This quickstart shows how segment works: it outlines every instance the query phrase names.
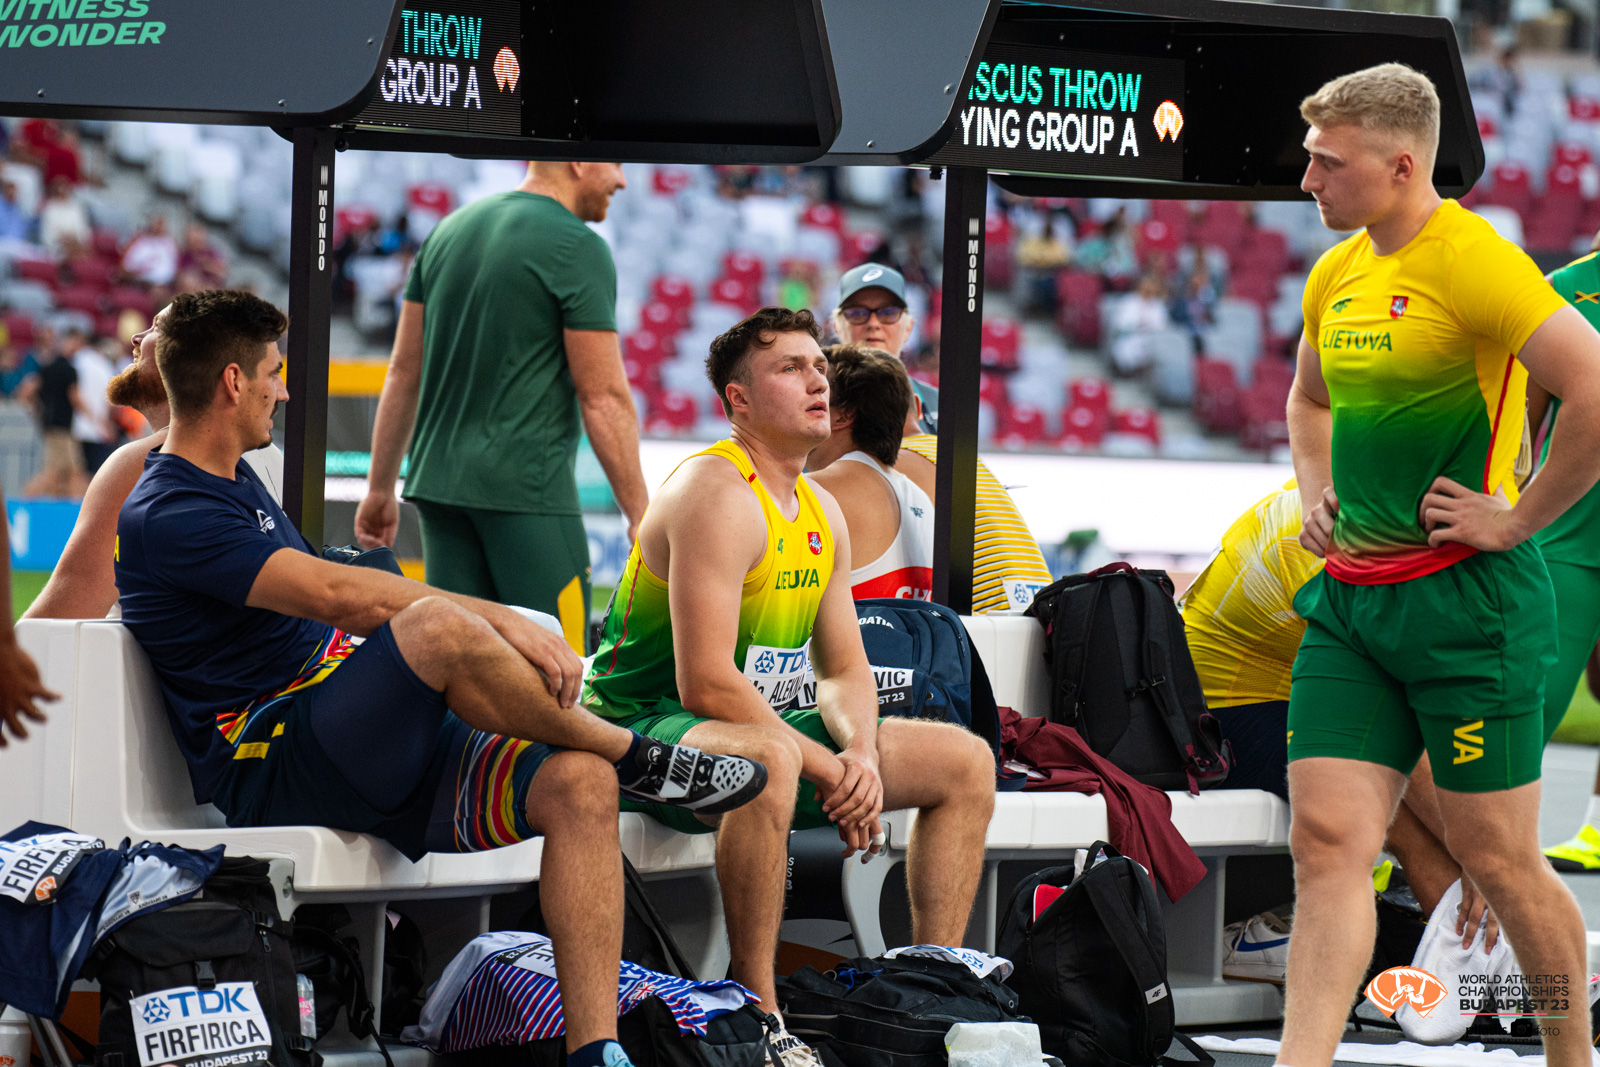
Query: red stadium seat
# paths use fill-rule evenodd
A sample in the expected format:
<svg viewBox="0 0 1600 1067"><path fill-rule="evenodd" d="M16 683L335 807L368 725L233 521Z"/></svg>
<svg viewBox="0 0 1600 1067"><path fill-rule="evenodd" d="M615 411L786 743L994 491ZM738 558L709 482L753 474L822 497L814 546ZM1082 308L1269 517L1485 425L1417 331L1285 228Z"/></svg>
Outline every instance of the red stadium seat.
<svg viewBox="0 0 1600 1067"><path fill-rule="evenodd" d="M1075 449L1098 446L1110 424L1109 412L1101 408L1072 405L1062 412L1062 433L1060 439L1063 447Z"/></svg>
<svg viewBox="0 0 1600 1067"><path fill-rule="evenodd" d="M1292 388L1295 376L1295 364L1290 360L1274 357L1267 357L1257 361L1254 367L1254 380L1257 385L1269 386L1279 391L1286 401Z"/></svg>
<svg viewBox="0 0 1600 1067"><path fill-rule="evenodd" d="M377 212L369 206L362 204L351 204L336 207L333 240L336 244L347 232L363 230L379 220Z"/></svg>
<svg viewBox="0 0 1600 1067"><path fill-rule="evenodd" d="M31 346L34 340L34 322L31 316L25 313L16 311L9 311L0 316L0 324L7 332L11 346L17 349L25 349Z"/></svg>
<svg viewBox="0 0 1600 1067"><path fill-rule="evenodd" d="M133 310L146 319L151 318L156 310L153 299L147 290L134 287L121 287L113 289L108 295L107 302L113 310Z"/></svg>
<svg viewBox="0 0 1600 1067"><path fill-rule="evenodd" d="M1286 417L1286 395L1264 383L1257 383L1242 392L1241 402L1244 424L1241 442L1245 448L1266 451L1288 442L1288 431Z"/></svg>
<svg viewBox="0 0 1600 1067"><path fill-rule="evenodd" d="M680 319L679 312L670 305L659 301L653 301L642 308L640 312L640 328L655 333L659 339L674 336L685 325Z"/></svg>
<svg viewBox="0 0 1600 1067"><path fill-rule="evenodd" d="M1061 331L1073 345L1094 348L1100 344L1102 329L1099 304L1103 289L1103 282L1097 274L1084 271L1064 270L1056 275L1056 289L1058 300L1058 323Z"/></svg>
<svg viewBox="0 0 1600 1067"><path fill-rule="evenodd" d="M12 262L11 269L12 276L20 280L26 280L41 283L53 289L60 287L59 265L52 261L36 259L17 259Z"/></svg>
<svg viewBox="0 0 1600 1067"><path fill-rule="evenodd" d="M672 434L684 432L692 429L697 421L698 415L694 398L687 392L669 389L662 392L651 412L647 426L650 432Z"/></svg>
<svg viewBox="0 0 1600 1067"><path fill-rule="evenodd" d="M55 295L55 302L58 307L67 310L81 311L93 316L99 315L105 308L105 293L88 287L75 286L59 289Z"/></svg>
<svg viewBox="0 0 1600 1067"><path fill-rule="evenodd" d="M722 260L723 276L732 279L742 281L753 289L759 289L764 278L765 268L761 258L747 251L731 251Z"/></svg>
<svg viewBox="0 0 1600 1067"><path fill-rule="evenodd" d="M1030 404L1016 404L998 411L996 438L1003 447L1014 449L1041 444L1049 438L1044 412Z"/></svg>
<svg viewBox="0 0 1600 1067"><path fill-rule="evenodd" d="M117 338L121 324L120 313L113 311L106 311L94 316L94 331L98 336L106 338Z"/></svg>
<svg viewBox="0 0 1600 1067"><path fill-rule="evenodd" d="M690 308L694 302L693 285L688 279L674 275L659 275L652 281L651 292L653 300L667 305L675 310Z"/></svg>
<svg viewBox="0 0 1600 1067"><path fill-rule="evenodd" d="M442 182L422 182L411 187L407 190L407 198L410 206L427 211L442 217L450 212L454 205L454 193L450 187Z"/></svg>
<svg viewBox="0 0 1600 1067"><path fill-rule="evenodd" d="M1004 213L991 213L985 217L985 280L987 284L1007 289L1012 285L1014 276L1013 242L1014 230L1009 218Z"/></svg>
<svg viewBox="0 0 1600 1067"><path fill-rule="evenodd" d="M1136 246L1141 260L1154 252L1159 252L1174 256L1184 240L1185 230L1160 218L1152 217L1141 224L1136 231Z"/></svg>
<svg viewBox="0 0 1600 1067"><path fill-rule="evenodd" d="M1240 403L1240 393L1233 366L1226 361L1202 358L1195 361L1195 386L1194 415L1208 431L1216 433L1236 433L1243 425Z"/></svg>
<svg viewBox="0 0 1600 1067"><path fill-rule="evenodd" d="M1212 201L1207 203L1203 222L1195 235L1202 244L1216 246L1231 254L1243 239L1246 231L1246 219L1243 206L1234 201Z"/></svg>
<svg viewBox="0 0 1600 1067"><path fill-rule="evenodd" d="M831 230L842 235L845 220L843 212L834 204L826 202L815 202L807 205L801 216L801 224Z"/></svg>
<svg viewBox="0 0 1600 1067"><path fill-rule="evenodd" d="M1079 407L1099 412L1109 417L1111 394L1111 387L1102 379L1089 377L1075 379L1068 386L1068 408Z"/></svg>
<svg viewBox="0 0 1600 1067"><path fill-rule="evenodd" d="M1192 219L1187 202L1174 200L1157 200L1151 202L1149 218L1162 221L1178 233L1180 244Z"/></svg>
<svg viewBox="0 0 1600 1067"><path fill-rule="evenodd" d="M1580 167L1593 162L1593 156L1589 147L1580 143L1572 142L1564 142L1556 144L1552 152L1552 165L1558 165L1565 164Z"/></svg>
<svg viewBox="0 0 1600 1067"><path fill-rule="evenodd" d="M840 268L846 270L866 262L884 246L884 237L881 233L871 230L865 230L844 235L840 249Z"/></svg>
<svg viewBox="0 0 1600 1067"><path fill-rule="evenodd" d="M113 231L102 229L95 229L92 234L91 244L95 254L100 257L120 262L121 252L120 240L117 234Z"/></svg>
<svg viewBox="0 0 1600 1067"><path fill-rule="evenodd" d="M1275 278L1286 271L1289 265L1289 254L1286 236L1278 230L1253 227L1245 231L1230 260L1231 268L1235 273L1268 275Z"/></svg>
<svg viewBox="0 0 1600 1067"><path fill-rule="evenodd" d="M1006 318L987 319L982 323L980 355L983 367L990 370L1013 371L1019 368L1020 331L1016 322Z"/></svg>
<svg viewBox="0 0 1600 1067"><path fill-rule="evenodd" d="M1133 408L1112 415L1112 428L1114 432L1139 436L1147 439L1153 444L1159 446L1161 439L1161 433L1159 415L1149 408Z"/></svg>
<svg viewBox="0 0 1600 1067"><path fill-rule="evenodd" d="M1579 200L1583 199L1580 164L1562 162L1553 164L1547 172L1546 189L1545 196L1568 198Z"/></svg>
<svg viewBox="0 0 1600 1067"><path fill-rule="evenodd" d="M652 330L640 329L628 335L623 342L624 359L635 361L644 366L653 367L666 360L671 354L659 335Z"/></svg>
<svg viewBox="0 0 1600 1067"><path fill-rule="evenodd" d="M759 294L754 287L739 279L724 277L713 282L709 288L709 299L713 302L727 305L739 310L742 315L747 316L757 310L760 305Z"/></svg>
<svg viewBox="0 0 1600 1067"><path fill-rule="evenodd" d="M980 401L989 404L998 413L1002 411L1009 406L1009 394L1004 377L998 374L985 372L980 376Z"/></svg>
<svg viewBox="0 0 1600 1067"><path fill-rule="evenodd" d="M1499 132L1499 128L1496 122L1489 116L1481 114L1477 116L1477 121L1480 137L1485 138L1496 136Z"/></svg>
<svg viewBox="0 0 1600 1067"><path fill-rule="evenodd" d="M675 195L689 186L692 181L692 173L685 168L677 166L659 165L654 170L652 185L656 193L666 195Z"/></svg>
<svg viewBox="0 0 1600 1067"><path fill-rule="evenodd" d="M102 290L109 290L112 286L117 268L116 264L97 258L82 257L71 261L68 266L68 272L75 285Z"/></svg>
<svg viewBox="0 0 1600 1067"><path fill-rule="evenodd" d="M1532 177L1527 167L1516 160L1506 160L1495 165L1492 171L1493 185L1483 194L1482 202L1510 208L1526 219L1531 212L1532 200Z"/></svg>
<svg viewBox="0 0 1600 1067"><path fill-rule="evenodd" d="M1600 99L1591 96L1580 94L1574 94L1569 101L1569 114L1572 119L1580 121L1600 121Z"/></svg>

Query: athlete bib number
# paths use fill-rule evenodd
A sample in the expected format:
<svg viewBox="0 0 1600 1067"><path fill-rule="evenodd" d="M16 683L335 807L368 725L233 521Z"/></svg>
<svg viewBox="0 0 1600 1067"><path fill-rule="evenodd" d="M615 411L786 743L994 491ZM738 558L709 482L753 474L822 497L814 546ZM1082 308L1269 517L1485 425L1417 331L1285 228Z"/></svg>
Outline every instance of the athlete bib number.
<svg viewBox="0 0 1600 1067"><path fill-rule="evenodd" d="M53 900L75 866L88 854L104 848L102 840L84 835L66 832L39 835L15 841L0 841L0 894L24 904L47 904Z"/></svg>
<svg viewBox="0 0 1600 1067"><path fill-rule="evenodd" d="M753 644L747 648L743 672L774 710L782 711L797 705L811 671L808 642L798 650Z"/></svg>

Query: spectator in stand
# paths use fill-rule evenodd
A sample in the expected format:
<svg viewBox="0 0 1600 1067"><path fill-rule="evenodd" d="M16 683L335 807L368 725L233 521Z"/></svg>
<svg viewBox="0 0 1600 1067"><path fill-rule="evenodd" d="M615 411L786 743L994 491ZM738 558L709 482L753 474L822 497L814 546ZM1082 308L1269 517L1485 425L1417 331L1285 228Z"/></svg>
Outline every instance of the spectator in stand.
<svg viewBox="0 0 1600 1067"><path fill-rule="evenodd" d="M3 325L0 326L0 360L0 397L22 401L30 398L32 386L27 390L22 390L25 383L36 382L35 376L40 368L33 351L23 351L18 345L13 344ZM23 392L29 395L18 395Z"/></svg>
<svg viewBox="0 0 1600 1067"><path fill-rule="evenodd" d="M43 179L46 185L58 179L63 180L76 187L83 181L81 143L76 129L63 128L58 141L43 148Z"/></svg>
<svg viewBox="0 0 1600 1067"><path fill-rule="evenodd" d="M1053 579L1036 542L1006 490L979 459L977 472L978 520L974 549L973 612L1019 612L1028 606L1034 594ZM904 309L904 280L897 270L876 264L865 264L842 276L840 306L833 315L833 327L844 342L881 349L900 359L912 326L911 317ZM913 379L917 400L907 417L897 471L906 475L931 499L935 499L936 436L922 431L922 397L930 392L936 400L937 393Z"/></svg>
<svg viewBox="0 0 1600 1067"><path fill-rule="evenodd" d="M37 396L41 431L45 447L44 466L24 490L25 495L81 498L87 485L83 452L73 437L73 418L80 405L78 376L72 360L61 347L52 345L47 358L38 374L39 385Z"/></svg>
<svg viewBox="0 0 1600 1067"><path fill-rule="evenodd" d="M72 433L83 453L86 471L91 475L97 471L114 447L118 433L110 417L110 405L105 396L105 388L115 375L115 368L109 359L92 344L88 335L81 327L74 325L63 331L62 351L71 359L77 378L77 397L72 425Z"/></svg>
<svg viewBox="0 0 1600 1067"><path fill-rule="evenodd" d="M543 611L558 618L572 649L583 655L590 630L590 561L574 470L580 431L586 431L633 537L649 500L639 457L638 418L624 370L616 327L616 270L604 239L585 223L604 220L613 194L626 186L617 164L537 161L518 188L478 200L446 217L428 236L411 270L374 426L368 493L356 511L355 530L361 545L392 545L400 522L396 486L402 457L411 453L405 493L419 505L426 576L443 589Z"/></svg>
<svg viewBox="0 0 1600 1067"><path fill-rule="evenodd" d="M180 249L168 230L168 220L160 211L149 215L145 228L133 238L124 252L121 267L125 279L135 284L146 286L157 292L166 290L175 280L179 265Z"/></svg>
<svg viewBox="0 0 1600 1067"><path fill-rule="evenodd" d="M1138 257L1130 228L1126 220L1126 209L1119 206L1098 232L1081 241L1074 256L1082 268L1097 273L1106 280L1114 290L1128 289L1140 272Z"/></svg>
<svg viewBox="0 0 1600 1067"><path fill-rule="evenodd" d="M1170 313L1174 323L1187 329L1193 334L1198 347L1201 330L1212 324L1215 308L1220 296L1204 258L1197 258L1194 267L1183 282L1178 295L1173 301Z"/></svg>
<svg viewBox="0 0 1600 1067"><path fill-rule="evenodd" d="M1110 352L1115 369L1121 374L1131 374L1149 365L1152 357L1148 345L1149 334L1169 328L1165 280L1159 272L1149 270L1141 279L1137 289L1121 297L1114 306L1109 325L1111 332Z"/></svg>
<svg viewBox="0 0 1600 1067"><path fill-rule="evenodd" d="M397 216L394 226L381 232L376 245L376 253L380 255L414 254L418 246L410 234L409 215L403 212Z"/></svg>
<svg viewBox="0 0 1600 1067"><path fill-rule="evenodd" d="M28 241L32 227L32 221L18 203L16 186L11 181L0 180L0 242L9 241Z"/></svg>
<svg viewBox="0 0 1600 1067"><path fill-rule="evenodd" d="M194 292L225 287L228 270L226 258L211 240L209 233L204 225L198 222L191 222L186 226L183 246L178 258L177 275L177 289L182 292Z"/></svg>
<svg viewBox="0 0 1600 1067"><path fill-rule="evenodd" d="M1053 314L1056 301L1055 288L1055 274L1071 263L1071 250L1066 240L1059 234L1054 213L1044 211L1042 229L1026 234L1019 243L1015 256L1018 269L1015 287L1015 294L1024 311L1040 311Z"/></svg>
<svg viewBox="0 0 1600 1067"><path fill-rule="evenodd" d="M86 206L76 194L72 184L64 179L58 178L47 186L48 192L40 212L38 238L40 244L59 257L64 257L90 241L92 230L90 218Z"/></svg>

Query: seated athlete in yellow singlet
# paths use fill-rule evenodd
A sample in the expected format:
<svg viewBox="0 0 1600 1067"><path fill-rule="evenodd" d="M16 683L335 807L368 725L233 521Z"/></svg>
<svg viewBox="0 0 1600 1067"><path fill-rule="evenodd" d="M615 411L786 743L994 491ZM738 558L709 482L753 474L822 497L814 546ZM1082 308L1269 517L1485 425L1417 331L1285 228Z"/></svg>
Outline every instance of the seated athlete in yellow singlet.
<svg viewBox="0 0 1600 1067"><path fill-rule="evenodd" d="M767 307L714 340L707 369L732 422L732 436L680 464L652 501L610 606L582 700L592 711L660 740L684 739L710 752L755 755L767 768L770 782L760 799L721 818L716 859L732 955L730 975L760 995L764 1009L775 1014L774 960L783 905L788 832L794 829L836 825L847 855L876 849L881 810L918 808L907 864L913 942L958 946L975 896L994 791L994 759L983 740L957 726L901 718L877 719L877 695L851 598L851 540L836 500L801 474L808 454L830 434L828 367L811 313ZM652 806L651 815L686 832L707 831L707 823ZM815 1062L803 1044L780 1032L786 1067Z"/></svg>

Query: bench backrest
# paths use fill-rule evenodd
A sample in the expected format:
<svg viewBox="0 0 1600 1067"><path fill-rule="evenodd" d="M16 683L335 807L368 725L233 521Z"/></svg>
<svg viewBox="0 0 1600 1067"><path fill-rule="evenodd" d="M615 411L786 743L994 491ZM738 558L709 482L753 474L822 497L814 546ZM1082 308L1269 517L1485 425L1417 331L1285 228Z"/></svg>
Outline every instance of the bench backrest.
<svg viewBox="0 0 1600 1067"><path fill-rule="evenodd" d="M994 615L963 617L974 651L981 657L991 682L997 704L1011 708L1024 717L1046 717L1049 707L1049 680L1043 657L1045 648L1043 627L1031 617Z"/></svg>

